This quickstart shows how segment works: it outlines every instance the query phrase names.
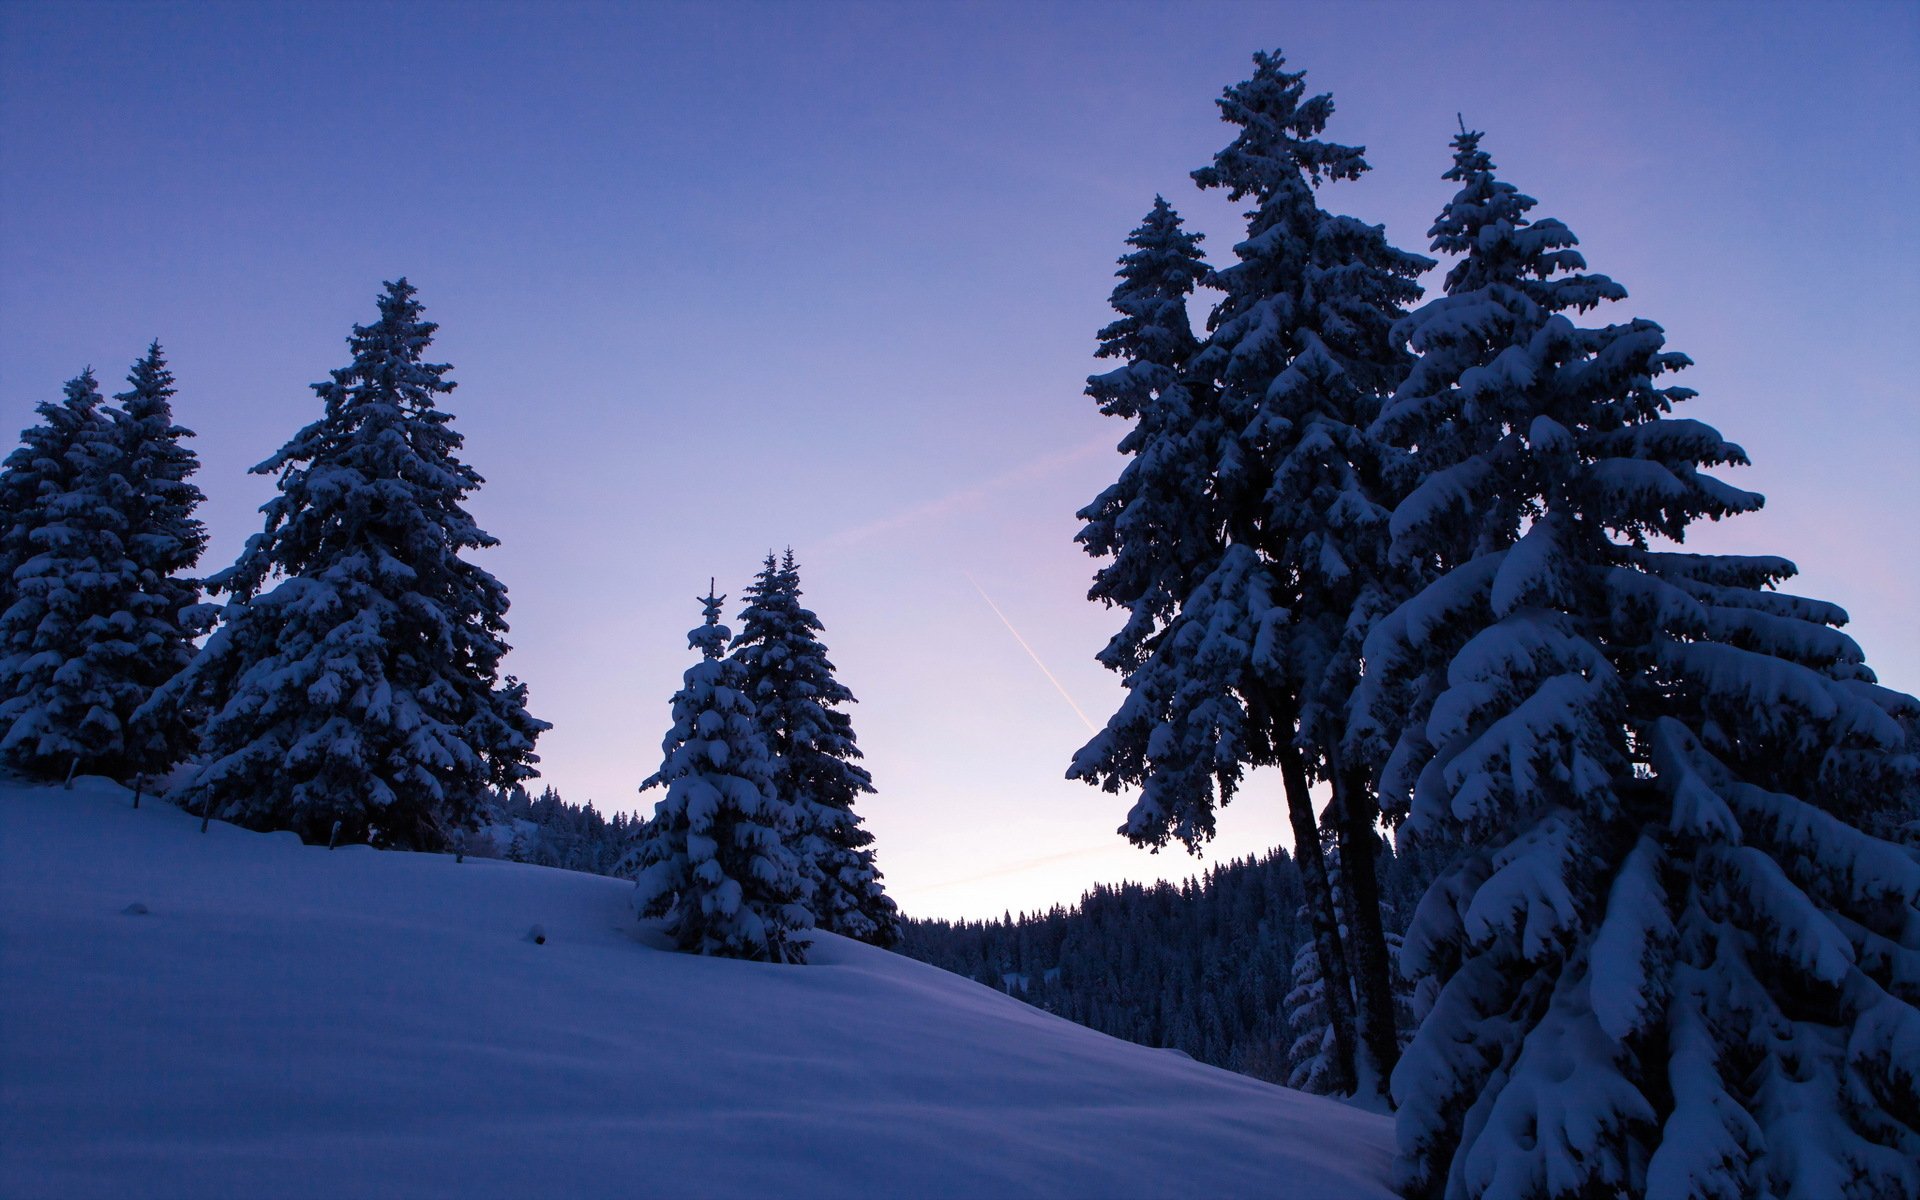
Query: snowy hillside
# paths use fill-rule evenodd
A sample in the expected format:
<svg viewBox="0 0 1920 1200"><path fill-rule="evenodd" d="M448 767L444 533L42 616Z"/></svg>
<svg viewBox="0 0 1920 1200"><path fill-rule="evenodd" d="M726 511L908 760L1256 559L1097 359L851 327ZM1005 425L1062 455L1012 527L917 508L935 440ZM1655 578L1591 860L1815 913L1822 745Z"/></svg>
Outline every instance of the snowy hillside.
<svg viewBox="0 0 1920 1200"><path fill-rule="evenodd" d="M9 1197L284 1196L1190 1196L1385 1197L1391 1133L1387 1120L1119 1041L1045 1015L975 983L873 948L826 936L805 968L696 958L663 950L628 914L628 884L539 867L347 848L332 851L218 825L202 837L193 818L91 779L69 791L0 785L0 1191Z"/></svg>

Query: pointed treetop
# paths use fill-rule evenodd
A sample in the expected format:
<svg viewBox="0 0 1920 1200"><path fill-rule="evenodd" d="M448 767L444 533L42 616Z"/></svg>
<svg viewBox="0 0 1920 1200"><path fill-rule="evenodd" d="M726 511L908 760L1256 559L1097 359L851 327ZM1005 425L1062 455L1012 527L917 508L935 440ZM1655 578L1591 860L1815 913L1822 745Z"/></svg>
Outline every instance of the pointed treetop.
<svg viewBox="0 0 1920 1200"><path fill-rule="evenodd" d="M1099 331L1096 355L1166 365L1184 360L1196 348L1186 310L1186 298L1209 271L1200 248L1203 235L1186 231L1178 212L1158 195L1151 211L1125 241L1133 250L1118 259L1117 283L1109 302L1120 318ZM1128 403L1113 412L1128 418L1136 415L1137 403ZM1109 400L1103 393L1095 398Z"/></svg>
<svg viewBox="0 0 1920 1200"><path fill-rule="evenodd" d="M1495 163L1479 145L1484 132L1468 130L1463 125L1460 133L1452 138L1453 165L1442 177L1462 185L1429 230L1433 250L1463 256L1449 270L1444 287L1452 295L1500 283L1519 287L1550 311L1592 308L1604 299L1623 299L1627 291L1605 276L1577 276L1588 265L1577 249L1578 239L1563 223L1552 219L1533 221L1527 216L1538 201L1495 177ZM1543 286L1555 274L1561 277Z"/></svg>
<svg viewBox="0 0 1920 1200"><path fill-rule="evenodd" d="M1186 232L1183 228L1183 221L1176 209L1162 195L1156 194L1153 204L1143 221L1127 238L1127 244L1143 251L1172 251L1197 257L1197 245L1205 239L1203 234ZM1118 260L1123 266L1143 260L1146 256L1139 254L1129 254ZM1118 273L1124 278L1134 277L1124 270Z"/></svg>
<svg viewBox="0 0 1920 1200"><path fill-rule="evenodd" d="M423 307L416 298L418 290L403 276L396 280L383 282L383 292L376 302L382 319L375 325L410 326L428 337L438 330L438 324L422 320ZM355 327L357 332L366 327Z"/></svg>
<svg viewBox="0 0 1920 1200"><path fill-rule="evenodd" d="M82 411L89 411L103 400L92 368L88 365L80 375L68 381L63 388L66 401L69 407Z"/></svg>
<svg viewBox="0 0 1920 1200"><path fill-rule="evenodd" d="M1305 72L1285 72L1285 56L1277 51L1254 53L1256 70L1252 78L1226 88L1217 102L1224 120L1243 128L1233 142L1215 156L1214 165L1193 171L1193 179L1203 188L1225 186L1235 201L1252 194L1264 200L1282 190L1310 196L1306 180L1316 187L1324 180L1354 179L1367 170L1363 148L1318 141L1335 108L1330 93L1305 98Z"/></svg>
<svg viewBox="0 0 1920 1200"><path fill-rule="evenodd" d="M709 590L706 596L698 598L703 607L704 623L690 631L688 635L689 646L700 651L705 659L716 660L723 656L731 635L729 628L719 623L725 596L716 594L715 580L710 578Z"/></svg>
<svg viewBox="0 0 1920 1200"><path fill-rule="evenodd" d="M1343 391L1350 411L1337 414L1342 423L1364 425L1373 395L1390 390L1406 367L1390 343L1391 324L1422 293L1416 279L1435 263L1390 245L1382 227L1320 209L1315 190L1323 180L1355 179L1368 170L1363 148L1318 140L1334 109L1329 95L1305 98L1304 73L1282 71L1284 59L1278 54L1257 54L1254 78L1228 88L1220 104L1225 121L1240 127L1232 142L1192 176L1202 188L1224 188L1234 200L1251 199L1246 237L1232 248L1239 262L1214 270L1206 282L1226 294L1209 321L1214 334L1194 365L1226 385L1222 406L1235 422L1251 422L1251 409L1264 409L1298 429L1307 415L1299 406ZM1241 479L1237 468L1226 473L1229 488L1266 488L1270 463ZM1266 435L1249 427L1255 442ZM1268 394L1283 376L1288 383ZM1289 367L1304 355L1300 370Z"/></svg>
<svg viewBox="0 0 1920 1200"><path fill-rule="evenodd" d="M377 299L380 318L371 325L355 325L347 341L355 359L349 366L332 371L330 380L311 386L329 406L347 404L370 395L423 412L434 410L433 395L451 392L458 385L445 377L452 366L421 361L439 325L423 318L424 306L416 299L417 291L404 277L383 284L384 291ZM454 445L458 445L457 435L447 433Z"/></svg>
<svg viewBox="0 0 1920 1200"><path fill-rule="evenodd" d="M114 397L136 418L145 415L145 410L156 402L169 400L176 393L174 377L168 366L160 343L156 338L150 344L145 355L132 366L127 377L131 389Z"/></svg>
<svg viewBox="0 0 1920 1200"><path fill-rule="evenodd" d="M114 400L121 406L127 434L137 445L145 444L146 452L167 459L171 467L158 469L160 473L177 482L194 473L198 465L189 451L177 445L177 439L194 436L193 431L175 424L170 403L176 394L175 378L167 363L160 342L156 339L150 343L145 355L134 363L127 376L129 390L115 395ZM190 495L191 504L204 498L195 488ZM163 448L162 443L171 440L175 445Z"/></svg>

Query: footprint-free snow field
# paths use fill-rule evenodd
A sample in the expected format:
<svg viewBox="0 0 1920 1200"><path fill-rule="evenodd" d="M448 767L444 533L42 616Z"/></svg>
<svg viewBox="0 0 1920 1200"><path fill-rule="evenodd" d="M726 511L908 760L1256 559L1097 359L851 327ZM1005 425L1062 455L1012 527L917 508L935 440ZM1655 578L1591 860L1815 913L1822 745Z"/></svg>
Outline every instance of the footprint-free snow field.
<svg viewBox="0 0 1920 1200"><path fill-rule="evenodd" d="M96 779L69 790L0 785L0 1194L27 1197L806 1197L1387 1197L1388 1120L1108 1037L1034 1010L973 982L865 945L822 935L806 967L701 959L668 950L632 917L624 882L546 868L356 848L328 850L196 819Z"/></svg>

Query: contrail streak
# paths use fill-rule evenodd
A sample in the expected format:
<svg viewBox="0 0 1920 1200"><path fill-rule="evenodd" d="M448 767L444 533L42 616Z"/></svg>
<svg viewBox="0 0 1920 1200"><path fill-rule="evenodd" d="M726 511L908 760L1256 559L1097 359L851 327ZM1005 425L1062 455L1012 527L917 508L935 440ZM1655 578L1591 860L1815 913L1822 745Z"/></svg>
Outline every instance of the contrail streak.
<svg viewBox="0 0 1920 1200"><path fill-rule="evenodd" d="M1102 857L1110 855L1115 847L1107 844L1016 861L1009 865L966 877L948 880L925 886L923 890L936 891L1023 873L1061 862L1093 857Z"/></svg>
<svg viewBox="0 0 1920 1200"><path fill-rule="evenodd" d="M1113 451L1111 434L1103 434L1100 438L1072 448L1031 459L993 477L910 507L895 514L835 533L816 543L817 548L833 549L912 526L922 521L944 516L982 502L1008 487L1044 478L1066 466Z"/></svg>
<svg viewBox="0 0 1920 1200"><path fill-rule="evenodd" d="M963 570L962 573L1003 624L1018 643L1092 733L1099 734L1099 729L1084 712L1062 683L1046 665L1032 647L969 572Z"/></svg>

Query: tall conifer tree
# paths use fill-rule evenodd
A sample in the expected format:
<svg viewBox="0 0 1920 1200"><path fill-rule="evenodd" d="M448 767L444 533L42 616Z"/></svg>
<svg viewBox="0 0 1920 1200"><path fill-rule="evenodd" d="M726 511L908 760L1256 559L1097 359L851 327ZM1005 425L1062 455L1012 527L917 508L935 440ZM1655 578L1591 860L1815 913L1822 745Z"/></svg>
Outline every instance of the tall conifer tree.
<svg viewBox="0 0 1920 1200"><path fill-rule="evenodd" d="M470 827L491 791L532 776L534 739L547 725L526 713L524 684L498 674L506 646L506 589L462 554L496 544L463 507L483 479L456 456L463 441L435 399L453 390L447 367L424 358L437 326L423 318L415 289L403 279L384 286L376 322L352 330L352 362L315 387L324 413L254 472L275 475L279 495L265 506L266 529L252 538L236 564L207 581L225 600L219 628L187 669L157 692L149 714L164 705L204 706L203 764L186 789L187 802L252 828L290 828L310 840L328 841L337 821L341 838L403 848L439 848L455 830Z"/></svg>
<svg viewBox="0 0 1920 1200"><path fill-rule="evenodd" d="M1076 537L1091 555L1110 559L1096 571L1089 598L1127 609L1127 619L1098 657L1121 676L1128 695L1103 729L1076 753L1067 773L1115 793L1135 785L1142 790L1120 831L1136 843L1156 848L1176 839L1195 853L1214 833L1215 795L1225 804L1239 782L1245 757L1244 712L1232 687L1231 669L1246 653L1246 647L1212 648L1203 614L1217 618L1221 579L1248 561L1243 547L1230 547L1221 536L1214 472L1226 437L1211 388L1190 369L1199 344L1190 327L1186 301L1207 271L1197 236L1185 231L1174 208L1158 197L1144 222L1130 234L1110 302L1120 317L1099 332L1098 357L1122 359L1120 368L1089 378L1086 390L1105 414L1135 422L1118 447L1131 458L1117 481L1077 514L1087 523ZM1226 621L1219 635L1230 642L1241 622Z"/></svg>
<svg viewBox="0 0 1920 1200"><path fill-rule="evenodd" d="M838 681L819 635L824 629L816 615L802 605L798 568L790 548L778 564L771 552L747 594L741 630L731 649L742 671L743 685L771 753L773 790L780 801L792 807L799 825L792 846L812 887L811 905L817 927L878 945L891 946L899 937L898 909L884 891L872 848L873 838L853 808L859 796L875 792L870 775L857 761L861 756L846 707L856 701L850 690Z"/></svg>
<svg viewBox="0 0 1920 1200"><path fill-rule="evenodd" d="M12 572L11 602L0 618L0 755L13 767L38 778L60 778L81 765L101 774L120 774L125 760L125 720L141 698L127 676L126 665L134 650L132 622L125 610L132 583L132 565L125 556L125 516L119 493L119 455L91 369L65 385L63 402L38 406L44 423L27 431L5 468L10 523L3 535Z"/></svg>
<svg viewBox="0 0 1920 1200"><path fill-rule="evenodd" d="M36 532L50 522L48 504L69 490L90 454L102 420L99 388L90 368L64 386L62 400L43 402L35 408L41 421L21 432L20 443L0 465L0 619L4 619L18 597L15 576L21 566L42 552Z"/></svg>
<svg viewBox="0 0 1920 1200"><path fill-rule="evenodd" d="M1356 1031L1356 1084L1365 1092L1381 1092L1398 1053L1376 873L1378 812L1369 765L1343 755L1346 699L1355 683L1364 633L1389 605L1386 515L1396 483L1397 456L1369 431L1382 401L1402 380L1411 360L1392 338L1393 325L1421 292L1414 280L1433 262L1390 246L1381 227L1325 212L1315 201L1321 184L1359 178L1368 168L1361 149L1319 139L1334 109L1330 95L1306 96L1303 72L1287 72L1281 54L1257 55L1255 76L1222 97L1222 113L1241 132L1195 180L1255 204L1236 264L1218 271L1214 282L1225 294L1199 365L1219 382L1222 406L1237 438L1221 461L1220 476L1232 536L1258 548L1271 579L1273 666L1248 689L1265 722L1266 757L1280 765L1299 839L1312 822L1305 780L1326 782L1345 874Z"/></svg>
<svg viewBox="0 0 1920 1200"><path fill-rule="evenodd" d="M775 792L773 759L748 692L744 665L724 656L731 631L719 622L723 598L710 592L703 598L704 622L688 634L689 643L702 657L687 672L672 702L673 724L663 742L663 764L641 787L667 789L635 846L636 907L643 917L662 917L678 947L694 953L788 963L805 962L805 932L814 922L807 906L807 880L789 844L809 822Z"/></svg>
<svg viewBox="0 0 1920 1200"><path fill-rule="evenodd" d="M1421 980L1423 1021L1395 1077L1404 1191L1411 1196L1908 1196L1920 1189L1917 993L1905 964L1920 960L1920 862L1864 831L1878 813L1907 809L1920 786L1913 729L1920 702L1875 684L1836 607L1773 590L1793 569L1784 559L1701 556L1660 549L1695 522L1758 509L1762 501L1705 473L1746 456L1709 427L1668 414L1693 393L1661 378L1688 365L1648 320L1584 328L1565 315L1625 294L1585 268L1564 225L1527 216L1534 202L1498 180L1476 134L1462 133L1450 177L1462 186L1434 228L1435 247L1461 254L1446 289L1405 327L1422 362L1382 417L1381 428L1425 459L1425 481L1394 511L1394 552L1427 566L1433 581L1373 630L1354 728L1390 757L1384 792L1417 832L1454 836L1469 848L1427 891L1407 937L1404 967Z"/></svg>
<svg viewBox="0 0 1920 1200"><path fill-rule="evenodd" d="M1310 902L1340 1060L1352 1085L1377 1093L1397 1053L1374 867L1379 842L1368 765L1343 760L1344 708L1366 626L1385 609L1386 501L1396 463L1368 428L1409 361L1389 335L1429 261L1391 247L1380 228L1321 210L1315 198L1321 183L1358 178L1367 168L1361 149L1319 140L1333 109L1330 96L1306 97L1302 73L1285 71L1282 55L1260 53L1253 78L1227 89L1218 104L1238 135L1195 180L1253 204L1236 262L1206 280L1222 292L1207 341L1180 370L1186 395L1204 395L1206 420L1218 424L1206 497L1191 500L1215 541L1168 625L1128 680L1128 702L1076 762L1074 774L1144 785L1128 826L1137 840L1202 839L1211 834L1216 793L1225 804L1247 765L1279 766ZM1339 836L1354 893L1352 936L1341 939L1320 852L1312 785L1318 781L1333 786Z"/></svg>
<svg viewBox="0 0 1920 1200"><path fill-rule="evenodd" d="M1200 246L1202 235L1186 231L1176 210L1159 196L1145 219L1126 241L1134 249L1120 259L1119 282L1109 300L1120 317L1100 331L1097 357L1123 359L1123 366L1089 379L1086 390L1104 414L1133 422L1117 449L1130 457L1118 480L1076 515L1086 523L1076 538L1090 555L1107 560L1097 569L1088 598L1127 610L1127 619L1099 656L1101 662L1125 676L1141 663L1206 568L1216 563L1222 548L1215 526L1212 477L1223 434L1209 389L1189 371L1198 346L1187 312L1188 299L1208 271Z"/></svg>
<svg viewBox="0 0 1920 1200"><path fill-rule="evenodd" d="M114 396L120 408L113 416L125 525L125 553L134 568L133 591L127 602L134 651L127 667L141 701L186 667L196 651L192 640L207 629L212 614L200 608L198 583L186 574L195 567L206 541L205 528L194 512L205 496L189 479L198 470L198 458L184 442L195 434L173 420L174 379L156 340L128 374L129 390ZM182 760L193 747L197 724L186 710L176 709L130 724L127 737L128 764L136 771L163 771Z"/></svg>

